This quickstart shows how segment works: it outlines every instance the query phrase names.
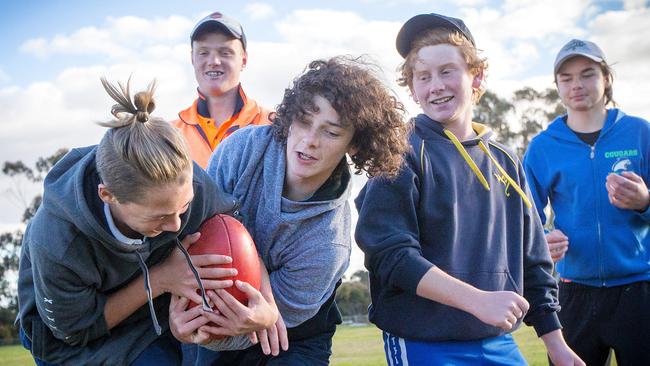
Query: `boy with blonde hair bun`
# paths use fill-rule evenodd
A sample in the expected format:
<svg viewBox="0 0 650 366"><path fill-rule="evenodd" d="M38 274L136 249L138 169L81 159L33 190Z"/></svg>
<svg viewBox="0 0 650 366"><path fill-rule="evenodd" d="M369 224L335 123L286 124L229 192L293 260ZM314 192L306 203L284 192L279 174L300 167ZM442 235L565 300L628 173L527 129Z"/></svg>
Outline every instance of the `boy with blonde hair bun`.
<svg viewBox="0 0 650 366"><path fill-rule="evenodd" d="M476 365L520 365L526 363L510 333L519 327L522 320L533 326L546 345L549 356L556 365L585 365L564 343L558 319L557 286L552 276L552 262L547 249L541 224L530 199L521 163L509 149L491 139L492 133L487 126L472 122L472 108L484 91L483 82L488 62L478 56L473 36L462 20L432 13L415 16L405 23L397 37L397 50L406 59L401 68L400 85L407 86L423 112L413 119L414 127L410 137L411 150L406 156L406 164L396 179L371 178L355 201L359 212L356 234L357 242L365 254L365 264L370 273L372 303L369 310L370 320L382 329L388 365Z"/></svg>

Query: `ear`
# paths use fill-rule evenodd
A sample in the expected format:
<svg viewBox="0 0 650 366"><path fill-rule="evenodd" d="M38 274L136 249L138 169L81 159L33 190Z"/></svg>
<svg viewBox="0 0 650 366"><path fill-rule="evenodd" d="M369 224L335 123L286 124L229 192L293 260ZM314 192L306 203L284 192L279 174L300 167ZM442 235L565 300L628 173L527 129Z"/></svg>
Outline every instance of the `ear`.
<svg viewBox="0 0 650 366"><path fill-rule="evenodd" d="M246 67L247 63L247 52L244 50L242 50L242 70Z"/></svg>
<svg viewBox="0 0 650 366"><path fill-rule="evenodd" d="M351 144L348 148L347 152L350 157L351 157L357 154L359 150L356 146L352 145Z"/></svg>
<svg viewBox="0 0 650 366"><path fill-rule="evenodd" d="M479 89L483 81L485 76L484 71L484 69L482 69L475 75L474 76L472 82L472 88L475 89Z"/></svg>
<svg viewBox="0 0 650 366"><path fill-rule="evenodd" d="M98 195L102 201L109 204L118 202L114 195L107 188L104 184L100 183L99 185L98 183Z"/></svg>
<svg viewBox="0 0 650 366"><path fill-rule="evenodd" d="M409 93L411 97L414 101L415 103L419 105L419 100L418 100L416 95L412 87L409 87Z"/></svg>

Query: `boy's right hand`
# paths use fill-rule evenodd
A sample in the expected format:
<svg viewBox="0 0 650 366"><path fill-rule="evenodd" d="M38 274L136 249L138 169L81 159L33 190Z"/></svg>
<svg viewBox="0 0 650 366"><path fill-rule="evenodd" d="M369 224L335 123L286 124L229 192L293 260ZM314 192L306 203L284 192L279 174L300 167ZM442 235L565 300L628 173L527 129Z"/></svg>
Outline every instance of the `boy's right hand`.
<svg viewBox="0 0 650 366"><path fill-rule="evenodd" d="M511 330L519 319L523 318L529 308L529 304L526 299L514 292L508 291L496 291L494 292L480 291L476 303L478 306L473 307L472 315L476 316L480 320L485 323L499 328L505 331Z"/></svg>
<svg viewBox="0 0 650 366"><path fill-rule="evenodd" d="M551 257L554 263L555 263L562 259L565 255L568 250L569 244L569 238L560 230L553 230L545 235L548 245Z"/></svg>
<svg viewBox="0 0 650 366"><path fill-rule="evenodd" d="M201 327L207 324L209 320L203 316L202 308L199 305L188 309L189 300L172 294L170 303L169 312L170 316L169 319L170 329L175 338L184 343L188 343L207 344L211 339L211 335L201 330Z"/></svg>
<svg viewBox="0 0 650 366"><path fill-rule="evenodd" d="M156 296L167 292L187 298L196 303L202 303L202 298L196 291L198 285L194 274L191 270L184 255L179 248L174 248L171 254L161 263L152 267L150 272L151 276L151 284ZM209 265L227 264L232 262L231 257L222 255L195 255L190 257L201 278L205 290L215 290L230 287L234 284L232 280L220 280L220 278L234 276L237 274L236 269L232 268L205 268ZM185 249L189 248L200 236L200 232L185 236L181 242Z"/></svg>

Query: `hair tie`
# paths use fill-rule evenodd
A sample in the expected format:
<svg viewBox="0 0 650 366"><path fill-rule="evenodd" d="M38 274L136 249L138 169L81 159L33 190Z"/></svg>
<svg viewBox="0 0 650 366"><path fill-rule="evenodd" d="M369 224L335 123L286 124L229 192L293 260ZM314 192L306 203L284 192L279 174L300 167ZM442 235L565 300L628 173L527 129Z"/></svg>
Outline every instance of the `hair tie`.
<svg viewBox="0 0 650 366"><path fill-rule="evenodd" d="M136 119L138 122L145 123L149 120L149 113L145 111L139 111L139 109L136 113Z"/></svg>

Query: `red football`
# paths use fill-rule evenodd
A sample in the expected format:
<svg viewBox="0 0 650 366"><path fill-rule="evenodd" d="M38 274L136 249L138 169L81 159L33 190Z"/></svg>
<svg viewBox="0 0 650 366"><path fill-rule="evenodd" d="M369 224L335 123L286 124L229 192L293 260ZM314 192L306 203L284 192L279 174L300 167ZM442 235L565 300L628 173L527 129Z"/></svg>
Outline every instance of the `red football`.
<svg viewBox="0 0 650 366"><path fill-rule="evenodd" d="M259 291L261 284L261 270L256 247L246 228L237 219L226 215L218 214L203 222L199 229L201 235L197 242L191 245L188 250L190 255L214 254L226 255L232 257L232 263L226 264L209 266L215 268L236 268L239 273L235 276L220 278L225 279L239 280L248 283ZM248 297L234 286L225 289L243 304L247 304ZM190 301L189 308L198 305Z"/></svg>

